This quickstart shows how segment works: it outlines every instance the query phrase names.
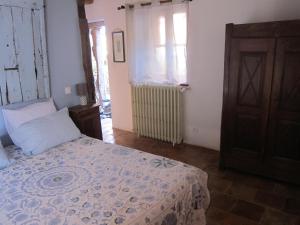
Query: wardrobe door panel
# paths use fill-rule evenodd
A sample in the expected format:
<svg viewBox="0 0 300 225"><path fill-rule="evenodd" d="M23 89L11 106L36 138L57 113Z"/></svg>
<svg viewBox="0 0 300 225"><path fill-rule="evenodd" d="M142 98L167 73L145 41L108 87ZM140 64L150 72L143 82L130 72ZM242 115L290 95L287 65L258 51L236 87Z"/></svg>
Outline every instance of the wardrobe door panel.
<svg viewBox="0 0 300 225"><path fill-rule="evenodd" d="M283 38L278 40L275 64L272 97L272 101L270 115L270 122L268 143L267 166L268 173L275 177L279 176L283 179L293 181L297 180L297 183L300 183L299 170L300 172L300 38Z"/></svg>
<svg viewBox="0 0 300 225"><path fill-rule="evenodd" d="M275 43L274 39L233 39L231 42L231 52L229 65L227 103L225 108L228 110L223 113L223 120L226 120L223 130L226 141L222 143L223 158L225 167L232 167L247 170L251 169L254 172L258 172L261 168L261 162L264 153L265 139L265 135L267 127L269 103L271 90L271 85Z"/></svg>

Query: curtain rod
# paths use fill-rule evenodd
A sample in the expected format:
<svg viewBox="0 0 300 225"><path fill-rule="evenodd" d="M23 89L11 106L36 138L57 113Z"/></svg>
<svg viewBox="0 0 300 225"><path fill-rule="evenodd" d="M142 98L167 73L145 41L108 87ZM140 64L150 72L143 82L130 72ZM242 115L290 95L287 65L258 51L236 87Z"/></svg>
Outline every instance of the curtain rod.
<svg viewBox="0 0 300 225"><path fill-rule="evenodd" d="M169 3L173 1L171 0L163 0L159 1L160 4ZM147 6L152 5L152 2L147 2L143 3L140 3L141 6ZM116 9L121 10L127 8L124 6L126 5L122 5L120 6ZM134 8L134 4L129 4L129 8L131 9ZM192 0L182 0L182 2L190 2L194 0Z"/></svg>

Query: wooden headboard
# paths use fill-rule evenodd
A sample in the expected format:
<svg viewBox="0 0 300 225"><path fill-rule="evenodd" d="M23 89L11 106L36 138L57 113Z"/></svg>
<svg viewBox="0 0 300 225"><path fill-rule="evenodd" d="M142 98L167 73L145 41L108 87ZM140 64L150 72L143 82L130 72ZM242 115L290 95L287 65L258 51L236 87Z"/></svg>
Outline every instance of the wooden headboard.
<svg viewBox="0 0 300 225"><path fill-rule="evenodd" d="M50 98L50 89L48 67L46 44L44 7L44 0L0 0L0 29L1 31L0 42L0 105L4 106L12 103L25 102L43 98Z"/></svg>

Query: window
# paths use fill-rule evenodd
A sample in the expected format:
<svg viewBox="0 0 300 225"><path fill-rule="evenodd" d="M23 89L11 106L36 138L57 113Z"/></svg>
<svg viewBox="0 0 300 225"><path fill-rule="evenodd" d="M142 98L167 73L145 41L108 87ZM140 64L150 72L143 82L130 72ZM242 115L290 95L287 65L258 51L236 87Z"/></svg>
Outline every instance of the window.
<svg viewBox="0 0 300 225"><path fill-rule="evenodd" d="M187 59L186 51L187 35L187 3L175 4L156 6L147 6L128 10L127 17L128 33L130 60L130 72L131 82L134 84L170 84L177 85L181 83L186 83L187 79L186 59Z"/></svg>

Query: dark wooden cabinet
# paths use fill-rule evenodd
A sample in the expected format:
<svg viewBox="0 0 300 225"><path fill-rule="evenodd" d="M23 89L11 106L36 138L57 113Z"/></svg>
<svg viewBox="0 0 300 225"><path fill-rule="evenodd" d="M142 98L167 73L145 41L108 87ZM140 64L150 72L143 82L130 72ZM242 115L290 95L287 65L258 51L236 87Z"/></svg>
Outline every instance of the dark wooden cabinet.
<svg viewBox="0 0 300 225"><path fill-rule="evenodd" d="M100 116L99 105L95 104L88 104L90 105L82 106L76 106L69 108L69 110L70 116L78 128L80 129L81 133L82 133L90 137L96 138L102 140L103 140L102 136L101 123Z"/></svg>
<svg viewBox="0 0 300 225"><path fill-rule="evenodd" d="M278 22L236 25L227 24L226 35L225 71L221 147L221 158L220 165L224 168L233 168L290 182L300 184L300 63L300 21Z"/></svg>

